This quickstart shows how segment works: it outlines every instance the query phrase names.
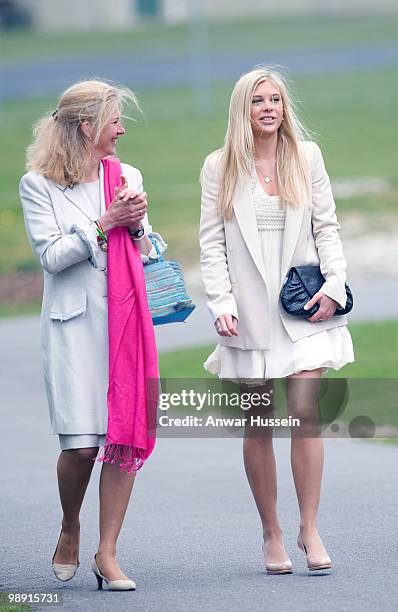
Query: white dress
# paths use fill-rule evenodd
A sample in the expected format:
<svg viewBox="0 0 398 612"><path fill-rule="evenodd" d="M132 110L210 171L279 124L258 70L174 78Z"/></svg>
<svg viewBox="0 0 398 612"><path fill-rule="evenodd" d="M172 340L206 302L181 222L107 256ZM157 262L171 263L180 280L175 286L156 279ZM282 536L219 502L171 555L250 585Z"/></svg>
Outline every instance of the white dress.
<svg viewBox="0 0 398 612"><path fill-rule="evenodd" d="M322 367L324 373L330 368L338 370L348 363L355 361L351 336L347 326L340 326L329 330L325 330L293 342L283 326L279 312L279 287L286 204L277 196L270 196L265 193L257 177L253 173L251 187L253 204L255 208L263 261L271 298L271 344L269 350L248 350L218 345L203 365L206 370L224 379L269 379L285 377L291 374Z"/></svg>

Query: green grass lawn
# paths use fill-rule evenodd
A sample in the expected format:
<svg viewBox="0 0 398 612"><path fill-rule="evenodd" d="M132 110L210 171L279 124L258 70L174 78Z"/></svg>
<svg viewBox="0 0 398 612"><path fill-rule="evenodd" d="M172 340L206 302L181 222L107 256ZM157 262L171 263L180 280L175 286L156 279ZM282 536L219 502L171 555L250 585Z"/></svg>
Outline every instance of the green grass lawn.
<svg viewBox="0 0 398 612"><path fill-rule="evenodd" d="M198 177L205 155L223 144L231 85L213 86L211 93L211 111L207 114L195 114L190 88L164 89L138 92L146 117L127 124L128 132L119 145L119 157L141 169L149 196L150 216L153 226L163 233L169 245L169 253L187 264L198 262L197 235L200 193ZM333 178L370 175L390 179L392 187L389 193L336 202L340 213L356 210L365 211L376 225L380 212L395 213L398 179L395 157L395 143L397 139L396 105L398 94L397 72L393 69L322 75L296 79L295 88L305 122L318 134L329 172ZM267 50L346 48L353 45L395 44L398 30L398 17L336 16L314 16L258 18L235 21L216 21L209 24L208 35L210 53L216 52L240 54L263 50L266 61ZM3 33L0 42L3 61L31 61L40 56L54 59L75 54L165 53L183 55L189 53L189 30L186 25L170 26L152 24L133 31L114 33ZM56 107L56 98L1 105L0 116L4 156L0 172L0 273L15 269L27 269L35 265L25 234L17 192L18 182L24 167L24 151L31 138L31 125L44 111ZM134 87L134 74L126 74L126 84Z"/></svg>
<svg viewBox="0 0 398 612"><path fill-rule="evenodd" d="M139 118L136 123L126 121L127 135L120 141L118 153L121 159L140 168L144 177L145 188L149 196L150 218L154 227L163 233L169 245L169 253L187 264L198 262L197 234L200 206L200 193L198 177L203 160L208 153L222 145L226 126L228 102L231 86L212 88L212 111L206 115L195 115L189 89L156 90L138 92L145 112L145 119ZM396 120L396 104L398 97L398 83L395 69L387 70L300 78L296 80L295 89L308 126L320 135L319 140L331 177L377 176L389 179L393 185L392 191L386 194L337 202L338 213L357 210L372 214L376 221L380 212L395 213L398 178L395 144L398 139L398 124ZM0 272L34 266L32 253L26 239L18 196L18 181L24 170L24 151L31 138L31 125L46 109L54 107L56 100L36 100L3 105L0 116L4 157L0 170L1 197L0 202Z"/></svg>
<svg viewBox="0 0 398 612"><path fill-rule="evenodd" d="M30 303L7 304L0 304L0 318L7 317L13 317L18 316L39 314L41 310L41 302L28 302Z"/></svg>
<svg viewBox="0 0 398 612"><path fill-rule="evenodd" d="M255 51L284 50L321 47L347 47L359 44L395 44L398 21L397 16L337 16L302 15L286 17L262 17L234 20L225 20L213 21L208 24L207 35L210 52L232 52L237 53ZM116 32L68 32L46 33L22 31L17 33L2 33L0 47L2 60L15 61L22 60L33 61L38 57L55 59L60 57L84 55L134 53L186 54L189 50L190 33L187 25L164 25L156 22L131 30Z"/></svg>
<svg viewBox="0 0 398 612"><path fill-rule="evenodd" d="M345 422L350 422L352 418L361 415L369 416L378 426L391 426L398 427L397 374L398 370L398 321L393 320L384 322L370 323L357 323L348 325L353 341L356 362L347 365L339 371L330 370L323 378L328 379L348 378L349 398L343 412L338 418ZM197 381L196 386L204 385L204 379L211 380L217 380L203 369L202 364L213 349L213 346L204 346L191 349L164 353L160 354L160 367L161 377L171 381L185 378ZM278 381L280 394L282 381ZM283 412L284 406L283 400L281 406Z"/></svg>

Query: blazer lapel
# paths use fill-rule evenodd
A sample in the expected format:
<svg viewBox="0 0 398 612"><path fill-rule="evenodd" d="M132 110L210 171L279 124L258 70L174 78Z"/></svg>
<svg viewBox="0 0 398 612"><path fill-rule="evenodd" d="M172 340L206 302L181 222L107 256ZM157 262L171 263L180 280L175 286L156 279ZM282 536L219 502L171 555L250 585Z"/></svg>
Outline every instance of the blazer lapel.
<svg viewBox="0 0 398 612"><path fill-rule="evenodd" d="M236 190L234 196L234 210L236 218L244 240L258 270L267 285L267 280L265 276L256 218L254 206L253 207L250 186L250 179L238 179ZM280 277L280 289L282 288L283 282L290 266L301 228L305 208L304 203L300 203L296 208L286 204L285 229L284 229Z"/></svg>
<svg viewBox="0 0 398 612"><path fill-rule="evenodd" d="M233 205L236 218L245 243L265 283L266 281L258 233L256 217L251 195L249 179L238 179L234 197L234 203Z"/></svg>
<svg viewBox="0 0 398 612"><path fill-rule="evenodd" d="M290 266L299 235L300 230L302 223L305 207L303 203L300 203L300 205L296 207L290 205L286 205L285 226L283 238L280 278L280 289L282 288L284 280Z"/></svg>
<svg viewBox="0 0 398 612"><path fill-rule="evenodd" d="M85 200L85 196L79 188L79 183L73 187L71 187L55 183L56 187L62 192L64 196L68 201L72 205L81 212L84 217L92 221L92 217L85 211L85 207L82 201L82 194ZM104 170L102 162L99 169L99 185L100 209L102 215L106 210L105 198L104 191Z"/></svg>
<svg viewBox="0 0 398 612"><path fill-rule="evenodd" d="M76 191L76 188L72 188L68 186L64 186L56 183L56 186L63 194L65 198L68 202L70 206L73 206L76 212L78 210L85 219L92 221L92 216L86 212L84 204L82 201L82 193L78 194Z"/></svg>

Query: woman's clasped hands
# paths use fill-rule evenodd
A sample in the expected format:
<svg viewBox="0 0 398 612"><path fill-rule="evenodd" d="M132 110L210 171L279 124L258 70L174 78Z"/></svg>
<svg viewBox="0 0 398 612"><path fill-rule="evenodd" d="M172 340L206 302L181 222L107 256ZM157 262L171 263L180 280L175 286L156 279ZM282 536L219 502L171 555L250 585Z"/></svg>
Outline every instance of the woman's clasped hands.
<svg viewBox="0 0 398 612"><path fill-rule="evenodd" d="M101 222L106 232L115 227L122 226L128 226L132 231L136 231L142 226L142 222L144 218L148 208L146 192L138 193L128 187L128 183L125 177L121 176L122 186L115 188L115 195L106 213L101 218Z"/></svg>

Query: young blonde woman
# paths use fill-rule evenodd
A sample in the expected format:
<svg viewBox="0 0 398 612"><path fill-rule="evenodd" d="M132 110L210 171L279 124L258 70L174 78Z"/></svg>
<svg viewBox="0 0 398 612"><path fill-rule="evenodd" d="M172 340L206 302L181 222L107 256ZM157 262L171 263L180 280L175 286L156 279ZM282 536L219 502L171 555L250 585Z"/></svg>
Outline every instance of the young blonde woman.
<svg viewBox="0 0 398 612"><path fill-rule="evenodd" d="M39 121L35 129L35 138L27 153L27 172L20 182L20 194L28 237L44 272L44 290L41 320L41 348L52 433L59 435L61 451L57 465L58 485L63 514L61 531L52 561L53 571L60 581L73 579L79 565L80 510L99 447L104 446L99 488L100 506L100 534L98 550L91 564L101 589L104 579L110 590L135 590L135 584L120 568L116 559L116 547L137 470L151 452L154 440L145 429L138 433L137 417L145 424L144 408L137 395L138 386L145 384L145 368L156 374L157 356L152 324L146 298L142 261L157 257L154 240L162 253L166 246L160 235L152 232L147 215L147 200L139 170L114 159L117 141L126 132L120 120L125 103L138 104L133 92L101 81L93 80L74 84L61 95L57 108ZM116 336L118 345L115 353L110 351Z"/></svg>
<svg viewBox="0 0 398 612"><path fill-rule="evenodd" d="M271 398L274 378L286 378L288 416L300 419L300 428L291 427L291 463L300 512L298 546L306 553L308 568L314 570L331 568L331 561L316 527L323 466L323 442L319 432L317 406L320 377L329 368L338 369L355 360L346 315L334 316L336 309L346 307L346 263L343 253L330 183L318 145L308 139L306 131L297 118L285 81L280 73L264 66L243 75L236 84L231 97L228 124L224 147L207 156L201 173L202 199L200 234L202 276L209 307L220 342L204 364L208 371L224 379L238 380L252 391L267 392ZM265 565L268 573L290 573L293 566L284 546L283 533L277 514L277 486L272 428L259 432L247 425L244 442L244 460L247 477L262 521ZM279 305L279 294L290 267L297 265L320 265L326 282L307 304L308 308L317 303L319 308L313 316L305 320L286 314ZM266 416L274 415L272 404ZM261 415L261 408L252 408Z"/></svg>

